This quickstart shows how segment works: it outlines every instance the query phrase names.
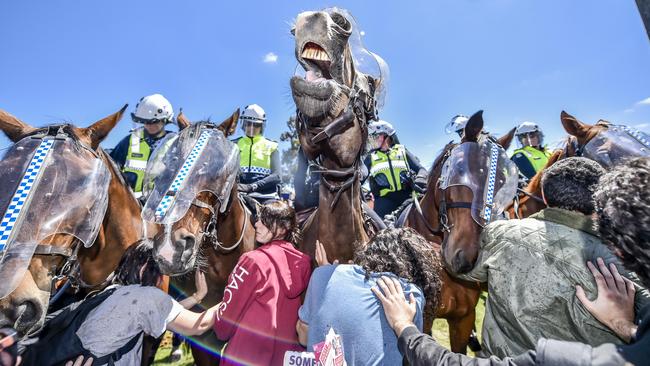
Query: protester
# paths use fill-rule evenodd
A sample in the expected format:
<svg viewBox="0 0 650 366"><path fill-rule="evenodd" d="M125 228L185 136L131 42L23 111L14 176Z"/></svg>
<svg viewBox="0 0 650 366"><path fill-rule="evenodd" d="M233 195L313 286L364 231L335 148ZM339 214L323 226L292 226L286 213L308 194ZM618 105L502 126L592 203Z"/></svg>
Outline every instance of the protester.
<svg viewBox="0 0 650 366"><path fill-rule="evenodd" d="M426 298L427 306L432 309L437 306L441 281L438 274L441 269L439 261L430 243L410 228L382 230L354 257L354 265L345 264L337 265L323 265L315 270L312 276L303 305L300 309L298 322L296 326L301 342L306 345L309 351L313 351L315 345L325 340L325 337L331 327L342 338L344 355L348 365L402 365L402 358L397 348L397 339L390 329L386 318L381 314L380 305L371 290L380 276L390 276L413 297L417 303L415 321L421 331L423 324L423 310ZM323 247L319 242L317 256L321 265L327 262Z"/></svg>
<svg viewBox="0 0 650 366"><path fill-rule="evenodd" d="M615 265L606 266L604 261L598 258L598 271L592 263L588 261L588 267L595 279L598 295L594 301L589 301L581 285L576 287L576 297L591 314L623 339L628 339L632 343L628 345L603 344L595 348L583 343L558 341L540 337L534 351L528 351L513 358L499 359L493 356L488 359L476 359L451 352L440 345L430 336L420 333L412 322L416 313L415 302L412 298L407 301L400 287L386 278L379 284L382 291L374 289L383 306L386 317L399 339L399 348L411 366L426 365L488 365L492 366L505 365L530 366L535 365L644 365L650 360L650 304L641 309L639 327L633 323L635 287L631 282L620 275ZM650 284L650 178L650 158L639 158L618 167L601 178L599 187L595 193L595 202L597 207L599 232L604 241L619 255L625 268L636 271L646 289Z"/></svg>
<svg viewBox="0 0 650 366"><path fill-rule="evenodd" d="M115 273L114 285L109 286L106 290L79 303L73 304L53 314L45 324L37 342L26 349L24 364L29 365L56 365L81 355L86 358L91 357L95 360L94 364L100 365L110 361L116 366L127 365L139 365L141 361L142 339L143 333L158 338L168 329L187 336L202 334L210 329L214 321L217 305L201 313L189 311L155 286L160 284L162 275L153 255L151 246L146 241L127 249ZM189 308L202 299L195 295L182 303ZM206 281L203 275L197 275L197 282ZM61 329L61 323L66 324L65 328Z"/></svg>
<svg viewBox="0 0 650 366"><path fill-rule="evenodd" d="M311 259L294 247L299 239L299 230L296 226L295 212L286 201L275 201L262 206L259 210L259 217L255 224L255 239L261 246L255 250L243 254L230 275L214 324L214 330L218 338L228 343L221 359L221 365L281 365L286 351L300 351L305 349L298 343L295 327L302 294L307 287L311 271Z"/></svg>
<svg viewBox="0 0 650 366"><path fill-rule="evenodd" d="M480 253L473 269L468 273L457 277L472 281L487 282L488 296L484 321L482 342L485 355L495 355L499 357L513 356L535 348L538 338L545 337L562 340L583 342L595 346L604 343L622 343L621 339L587 312L574 295L575 284L581 285L589 295L597 289L584 263L601 257L608 263L620 264L614 254L606 247L598 236L592 217L594 210L592 195L604 170L596 162L583 158L569 158L560 161L545 171L542 180L542 195L549 208L522 220L504 220L493 222L484 229L480 241ZM637 291L636 300L637 310L650 301L647 290ZM638 277L619 266L619 272L639 285Z"/></svg>

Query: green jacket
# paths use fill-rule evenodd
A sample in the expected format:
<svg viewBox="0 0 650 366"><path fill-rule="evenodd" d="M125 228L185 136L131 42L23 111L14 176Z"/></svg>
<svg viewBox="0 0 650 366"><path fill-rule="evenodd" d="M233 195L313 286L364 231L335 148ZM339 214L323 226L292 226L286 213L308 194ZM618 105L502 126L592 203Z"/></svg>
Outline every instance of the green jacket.
<svg viewBox="0 0 650 366"><path fill-rule="evenodd" d="M484 348L487 354L500 357L513 356L535 348L539 338L581 342L596 346L607 342L621 344L622 340L598 321L585 309L576 296L575 285L580 284L590 299L594 299L597 294L595 280L586 265L587 261L595 262L597 257L602 257L606 263L615 262L620 273L637 284L635 307L637 312L646 304L650 303L650 296L647 290L641 288L637 277L623 268L617 258L599 239L592 219L579 213L555 208L548 208L523 220L506 220L493 222L484 229L480 240L481 250L474 269L469 273L458 277L472 281L487 282L488 296L482 334Z"/></svg>

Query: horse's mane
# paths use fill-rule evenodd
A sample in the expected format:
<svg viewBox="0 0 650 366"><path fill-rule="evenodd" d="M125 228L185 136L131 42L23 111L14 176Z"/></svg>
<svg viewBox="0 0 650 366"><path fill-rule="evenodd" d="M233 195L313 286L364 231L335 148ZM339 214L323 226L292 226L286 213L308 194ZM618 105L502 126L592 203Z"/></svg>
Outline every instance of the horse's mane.
<svg viewBox="0 0 650 366"><path fill-rule="evenodd" d="M430 169L427 183L427 187L435 187L436 183L434 180L438 179L443 164L450 150L458 145L452 141L447 143L440 154L435 160L432 165L431 169Z"/></svg>
<svg viewBox="0 0 650 366"><path fill-rule="evenodd" d="M80 141L72 125L68 123L62 123L60 124L54 124L39 128L32 131L23 136L23 138L37 135L46 133L52 128L59 128L63 130L63 132L67 134L75 143Z"/></svg>

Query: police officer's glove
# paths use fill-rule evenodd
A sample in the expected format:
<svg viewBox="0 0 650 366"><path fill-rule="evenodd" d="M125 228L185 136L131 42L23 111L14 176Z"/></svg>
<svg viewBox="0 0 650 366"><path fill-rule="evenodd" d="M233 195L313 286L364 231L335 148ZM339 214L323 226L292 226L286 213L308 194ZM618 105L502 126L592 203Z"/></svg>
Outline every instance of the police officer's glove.
<svg viewBox="0 0 650 366"><path fill-rule="evenodd" d="M253 192L257 190L257 186L255 183L251 184L240 184L242 183L238 184L238 191L239 191L243 193L248 193Z"/></svg>
<svg viewBox="0 0 650 366"><path fill-rule="evenodd" d="M415 190L419 193L425 193L427 189L427 180L428 179L419 177L414 180L414 190Z"/></svg>

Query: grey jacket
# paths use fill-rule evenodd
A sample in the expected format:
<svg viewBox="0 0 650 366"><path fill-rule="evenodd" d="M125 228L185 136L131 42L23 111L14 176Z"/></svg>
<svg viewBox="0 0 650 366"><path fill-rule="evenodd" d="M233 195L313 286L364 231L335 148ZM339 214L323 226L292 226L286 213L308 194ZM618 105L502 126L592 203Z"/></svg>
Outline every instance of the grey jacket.
<svg viewBox="0 0 650 366"><path fill-rule="evenodd" d="M590 217L578 213L555 208L548 208L526 219L497 221L487 226L481 236L481 251L473 270L459 278L488 283L488 297L483 327L483 347L487 355L495 355L501 358L522 354L537 347L539 338L547 338L579 342L594 346L606 343L621 344L622 340L592 316L577 299L575 286L580 283L589 298L595 298L597 292L595 280L586 266L586 261L594 261L600 256L608 263L615 262L621 274L639 284L638 278L623 268L616 257L600 240ZM648 291L638 286L636 297L637 312L646 304L650 303Z"/></svg>

